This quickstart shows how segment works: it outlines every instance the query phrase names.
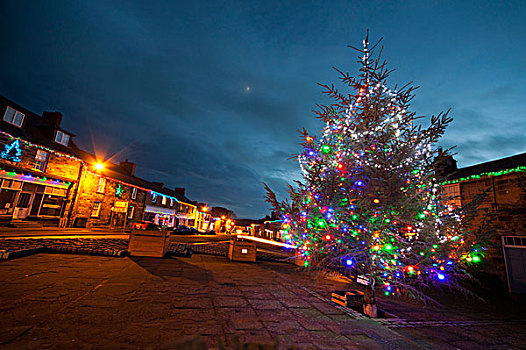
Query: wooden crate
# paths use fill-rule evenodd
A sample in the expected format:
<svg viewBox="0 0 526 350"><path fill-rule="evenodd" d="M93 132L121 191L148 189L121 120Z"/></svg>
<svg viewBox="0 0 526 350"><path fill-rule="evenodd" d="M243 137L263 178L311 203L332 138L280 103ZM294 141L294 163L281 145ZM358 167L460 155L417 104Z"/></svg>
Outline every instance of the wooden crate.
<svg viewBox="0 0 526 350"><path fill-rule="evenodd" d="M131 256L154 257L163 257L167 253L170 239L170 235L169 231L137 230L133 229L129 240L128 251Z"/></svg>
<svg viewBox="0 0 526 350"><path fill-rule="evenodd" d="M230 260L236 261L255 262L256 260L256 244L254 241L244 240L233 238L230 242L229 251L228 256Z"/></svg>
<svg viewBox="0 0 526 350"><path fill-rule="evenodd" d="M363 305L363 296L364 292L353 290L351 291L336 291L331 294L331 301L332 301L342 306L347 307L355 307Z"/></svg>

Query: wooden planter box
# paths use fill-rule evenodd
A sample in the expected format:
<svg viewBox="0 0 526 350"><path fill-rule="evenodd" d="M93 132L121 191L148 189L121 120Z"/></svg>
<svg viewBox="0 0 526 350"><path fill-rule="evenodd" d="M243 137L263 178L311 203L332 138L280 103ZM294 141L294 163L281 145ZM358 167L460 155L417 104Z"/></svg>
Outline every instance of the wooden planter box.
<svg viewBox="0 0 526 350"><path fill-rule="evenodd" d="M360 291L352 290L354 291L336 291L331 294L331 301L332 301L342 306L351 308L361 306L363 303L363 297L364 293Z"/></svg>
<svg viewBox="0 0 526 350"><path fill-rule="evenodd" d="M170 239L170 231L137 230L133 229L130 235L128 251L131 256L154 257L163 257L167 253Z"/></svg>
<svg viewBox="0 0 526 350"><path fill-rule="evenodd" d="M234 237L230 242L229 251L228 256L230 260L236 261L255 262L256 260L256 242L247 240L241 240Z"/></svg>

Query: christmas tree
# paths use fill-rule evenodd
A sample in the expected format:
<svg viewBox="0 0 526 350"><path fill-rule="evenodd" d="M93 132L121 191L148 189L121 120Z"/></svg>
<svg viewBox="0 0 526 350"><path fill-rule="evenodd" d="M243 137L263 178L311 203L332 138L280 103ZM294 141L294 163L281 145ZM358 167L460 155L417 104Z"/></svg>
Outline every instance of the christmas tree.
<svg viewBox="0 0 526 350"><path fill-rule="evenodd" d="M279 202L273 192L267 186L267 201L282 213L284 229L288 238L305 258L305 266L309 268L326 268L343 270L350 275L368 279L364 303L367 315L376 316L375 290L382 289L386 295L407 294L429 300L420 287L432 287L438 285L460 286L457 282L466 275L466 265L480 258L480 249L463 229L461 213L442 196L440 181L435 178L435 145L452 119L447 112L429 117L429 126L424 126L425 119L408 110L415 88L409 84L401 88L388 89L387 79L392 71L388 70L379 53L375 59L374 50L378 43L370 49L367 37L363 44L363 49L354 49L360 52L360 74L355 78L338 70L341 81L351 92L342 92L333 86L321 85L334 103L327 105L319 105L316 114L325 124L322 135L318 138L309 134L305 129L301 130L303 151L298 156L303 178L296 188L290 187L291 201Z"/></svg>

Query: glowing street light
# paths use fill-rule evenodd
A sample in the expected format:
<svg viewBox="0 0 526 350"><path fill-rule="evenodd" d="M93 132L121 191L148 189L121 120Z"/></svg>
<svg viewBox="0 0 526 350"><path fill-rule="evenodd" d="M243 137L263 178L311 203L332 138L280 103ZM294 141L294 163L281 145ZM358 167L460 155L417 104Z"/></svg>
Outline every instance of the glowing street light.
<svg viewBox="0 0 526 350"><path fill-rule="evenodd" d="M104 168L104 164L100 162L99 162L95 164L95 169L98 171L100 171Z"/></svg>

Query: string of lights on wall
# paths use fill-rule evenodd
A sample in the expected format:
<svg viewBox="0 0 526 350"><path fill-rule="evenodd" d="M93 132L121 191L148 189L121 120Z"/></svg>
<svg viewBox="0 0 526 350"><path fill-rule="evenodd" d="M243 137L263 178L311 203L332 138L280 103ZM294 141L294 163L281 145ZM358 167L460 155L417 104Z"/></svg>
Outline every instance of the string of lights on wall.
<svg viewBox="0 0 526 350"><path fill-rule="evenodd" d="M36 182L40 183L44 185L57 185L70 186L71 182L66 181L62 181L55 179L49 179L43 175L42 177L33 175L29 173L26 174L13 171L8 171L0 167L0 176L5 174L13 178L23 181L27 181Z"/></svg>
<svg viewBox="0 0 526 350"><path fill-rule="evenodd" d="M21 162L20 156L21 152L19 146L20 142L31 147L46 151L55 155L61 158L66 158L77 161L85 165L87 165L85 161L72 155L62 153L44 146L27 141L19 137L16 137L4 131L0 130L0 134L9 138L13 143L10 145L6 145L6 149L1 153L1 157L6 159L12 150L16 150L9 160L17 162ZM168 199L172 199L179 203L179 200L175 197L164 194L142 187L109 177L105 176L103 177L120 184L132 187L149 192L153 195L154 194L167 197ZM13 175L11 176L19 175L21 180L25 177L27 179L40 179L43 183L54 184L60 183L60 180L50 180L45 177L39 177L29 174L27 175L4 171L4 172ZM90 173L100 176L102 175L90 171ZM69 186L72 182L63 182Z"/></svg>
<svg viewBox="0 0 526 350"><path fill-rule="evenodd" d="M442 185L454 184L456 183L477 179L479 179L486 176L487 177L496 177L518 172L526 172L526 166L518 166L518 167L510 169L503 170L490 172L486 172L456 179L443 182Z"/></svg>

